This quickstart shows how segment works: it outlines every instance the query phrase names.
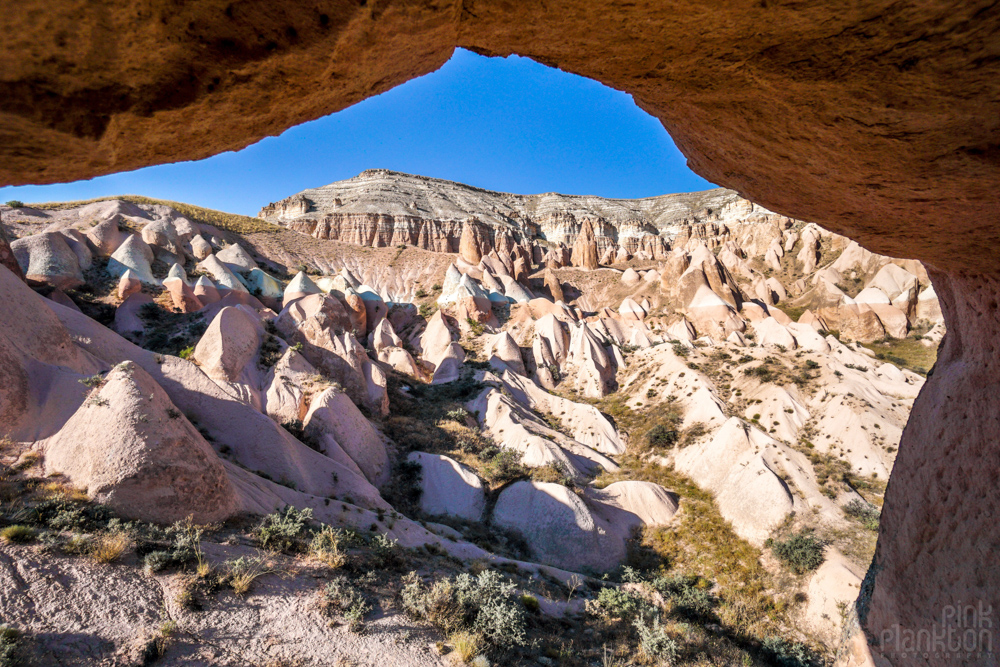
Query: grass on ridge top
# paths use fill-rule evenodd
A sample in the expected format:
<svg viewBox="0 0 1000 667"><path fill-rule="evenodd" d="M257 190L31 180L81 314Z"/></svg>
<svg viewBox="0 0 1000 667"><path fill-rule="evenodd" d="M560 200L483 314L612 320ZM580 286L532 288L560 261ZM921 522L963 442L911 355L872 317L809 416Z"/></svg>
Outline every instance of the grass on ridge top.
<svg viewBox="0 0 1000 667"><path fill-rule="evenodd" d="M136 195L105 196L88 200L27 204L26 207L42 210L61 210L103 201L121 200L144 205L163 205L168 206L194 221L211 225L223 230L239 233L268 232L277 232L283 228L257 218L223 212L174 201L157 199Z"/></svg>

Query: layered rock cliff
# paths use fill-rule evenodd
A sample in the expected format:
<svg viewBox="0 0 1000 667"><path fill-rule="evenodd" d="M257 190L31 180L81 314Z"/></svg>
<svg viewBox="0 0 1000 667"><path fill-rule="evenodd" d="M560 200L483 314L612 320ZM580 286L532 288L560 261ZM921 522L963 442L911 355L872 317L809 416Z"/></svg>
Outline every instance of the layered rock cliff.
<svg viewBox="0 0 1000 667"><path fill-rule="evenodd" d="M612 246L633 254L644 250L654 259L663 259L673 239L701 238L711 245L723 242L728 234L726 224L764 222L780 217L740 197L736 192L719 188L702 192L675 194L633 200L556 194L520 195L491 191L449 181L382 170L368 170L353 178L302 192L263 207L257 216L320 239L330 239L373 247L408 245L439 252L459 252L463 227L476 220L487 230L490 242L499 230L506 230L518 241L537 239L572 247L585 221L592 227L600 255Z"/></svg>

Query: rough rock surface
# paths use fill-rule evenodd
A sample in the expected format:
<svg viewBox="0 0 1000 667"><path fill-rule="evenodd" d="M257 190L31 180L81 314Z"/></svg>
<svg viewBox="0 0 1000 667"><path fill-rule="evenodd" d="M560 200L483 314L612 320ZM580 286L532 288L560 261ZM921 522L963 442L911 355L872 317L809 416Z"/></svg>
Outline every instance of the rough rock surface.
<svg viewBox="0 0 1000 667"><path fill-rule="evenodd" d="M181 520L192 514L198 524L221 520L231 515L238 507L235 492L217 455L190 422L177 410L161 387L138 364L127 362L114 368L101 388L84 403L58 433L43 444L47 471L63 473L75 485L86 490L91 497L107 504L123 517L165 523Z"/></svg>
<svg viewBox="0 0 1000 667"><path fill-rule="evenodd" d="M477 521L481 519L485 506L485 498L482 481L471 470L448 457L421 452L413 452L408 457L408 461L421 465L421 485L422 491L420 503L421 510L430 515L450 515L471 521Z"/></svg>

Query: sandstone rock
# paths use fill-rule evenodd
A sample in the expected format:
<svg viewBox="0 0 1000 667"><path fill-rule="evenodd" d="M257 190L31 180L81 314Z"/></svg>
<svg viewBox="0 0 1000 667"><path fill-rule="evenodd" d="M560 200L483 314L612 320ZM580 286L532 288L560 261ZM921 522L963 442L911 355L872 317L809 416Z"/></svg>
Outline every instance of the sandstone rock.
<svg viewBox="0 0 1000 667"><path fill-rule="evenodd" d="M638 519L635 524L655 526L668 524L679 510L678 495L671 493L656 483L629 480L613 483L602 489L594 489L588 497L598 501L603 504L623 511L615 518L622 523L634 523L627 520L622 521L622 515L628 513Z"/></svg>
<svg viewBox="0 0 1000 667"><path fill-rule="evenodd" d="M179 277L169 277L163 281L164 288L170 293L173 304L176 310L186 313L195 312L201 310L204 306L200 299L196 296L192 287L187 284Z"/></svg>
<svg viewBox="0 0 1000 667"><path fill-rule="evenodd" d="M118 334L135 333L142 333L146 327L145 321L139 315L141 307L154 301L149 295L141 293L134 293L129 296L116 308L114 321L112 327Z"/></svg>
<svg viewBox="0 0 1000 667"><path fill-rule="evenodd" d="M546 268L544 274L544 285L548 290L552 300L556 302L565 301L565 297L560 283L558 279L552 271L553 270Z"/></svg>
<svg viewBox="0 0 1000 667"><path fill-rule="evenodd" d="M355 336L361 337L365 336L368 330L368 309L362 297L351 287L344 291L344 295L342 303L348 316L350 323L350 329Z"/></svg>
<svg viewBox="0 0 1000 667"><path fill-rule="evenodd" d="M221 297L216 286L210 279L205 276L200 276L196 282L193 291L195 295L203 304L207 305L215 303L219 301Z"/></svg>
<svg viewBox="0 0 1000 667"><path fill-rule="evenodd" d="M482 224L475 220L469 220L462 225L462 233L459 245L459 253L463 260L472 265L478 264L484 255L489 253L492 249L492 244L489 239L489 232Z"/></svg>
<svg viewBox="0 0 1000 667"><path fill-rule="evenodd" d="M252 294L261 297L273 299L282 299L284 292L284 287L281 282L272 276L260 269L255 267L249 271L246 282L246 286Z"/></svg>
<svg viewBox="0 0 1000 667"><path fill-rule="evenodd" d="M482 482L471 470L448 457L421 452L412 452L407 460L421 465L421 484L422 492L420 500L421 511L429 515L449 515L472 521L480 521L485 507L485 496Z"/></svg>
<svg viewBox="0 0 1000 667"><path fill-rule="evenodd" d="M568 372L573 376L577 389L586 396L599 399L609 392L614 381L615 371L608 356L601 343L587 324L583 322L572 328L567 357Z"/></svg>
<svg viewBox="0 0 1000 667"><path fill-rule="evenodd" d="M135 276L129 268L121 276L118 285L117 292L119 299L123 300L133 294L140 292L142 288L142 283Z"/></svg>
<svg viewBox="0 0 1000 667"><path fill-rule="evenodd" d="M388 480L390 469L388 455L383 440L346 394L330 388L313 398L307 415L303 423L306 435L319 445L321 451L330 452L336 449L342 449L369 481L377 486Z"/></svg>
<svg viewBox="0 0 1000 667"><path fill-rule="evenodd" d="M631 268L627 268L623 273L621 277L621 282L626 285L635 285L641 282L641 278L637 272Z"/></svg>
<svg viewBox="0 0 1000 667"><path fill-rule="evenodd" d="M588 270L592 270L598 268L598 263L597 246L592 225L589 219L584 219L579 233L573 247L571 262L573 266Z"/></svg>
<svg viewBox="0 0 1000 667"><path fill-rule="evenodd" d="M164 220L156 220L145 225L141 231L141 238L154 252L159 258L164 259L168 257L182 258L183 252L176 230L171 222Z"/></svg>
<svg viewBox="0 0 1000 667"><path fill-rule="evenodd" d="M644 319L646 315L646 313L640 305L630 298L625 298L619 307L618 312L624 319L629 320L640 321Z"/></svg>
<svg viewBox="0 0 1000 667"><path fill-rule="evenodd" d="M929 286L919 294L915 314L916 320L923 320L936 323L943 321L943 316L939 300L933 286Z"/></svg>
<svg viewBox="0 0 1000 667"><path fill-rule="evenodd" d="M89 247L87 238L77 229L62 229L59 233L63 235L71 250L76 254L80 268L85 271L92 267L92 253Z"/></svg>
<svg viewBox="0 0 1000 667"><path fill-rule="evenodd" d="M193 357L204 373L214 380L225 382L235 382L239 380L247 367L255 362L264 332L263 328L259 321L245 312L241 308L227 307L218 312L195 347Z"/></svg>
<svg viewBox="0 0 1000 667"><path fill-rule="evenodd" d="M615 262L616 253L616 249L613 245L609 245L601 256L599 262L600 265L609 265Z"/></svg>
<svg viewBox="0 0 1000 667"><path fill-rule="evenodd" d="M462 366L466 357L465 352L459 344L457 342L448 344L435 365L431 384L441 384L451 382L456 380L461 376Z"/></svg>
<svg viewBox="0 0 1000 667"><path fill-rule="evenodd" d="M905 313L901 310L891 305L875 303L877 304L866 304L868 308L874 311L882 325L887 336L900 339L905 338L908 330L908 321Z"/></svg>
<svg viewBox="0 0 1000 667"><path fill-rule="evenodd" d="M80 312L80 308L76 304L66 293L59 289L55 289L49 294L48 298L52 301L68 308L71 308Z"/></svg>
<svg viewBox="0 0 1000 667"><path fill-rule="evenodd" d="M735 417L729 420L716 433L710 442L690 446L678 452L675 458L676 468L714 493L722 515L731 522L738 535L759 546L793 508L793 498L785 482L773 472L761 455L754 453L771 439L754 429L748 429Z"/></svg>
<svg viewBox="0 0 1000 667"><path fill-rule="evenodd" d="M152 252L147 244L139 236L132 234L124 241L110 257L107 267L107 272L114 277L119 277L127 270L131 270L135 278L144 283L159 286L160 282L153 276L150 264L153 258Z"/></svg>
<svg viewBox="0 0 1000 667"><path fill-rule="evenodd" d="M840 640L842 631L842 606L853 604L859 595L862 579L854 565L849 560L836 550L828 547L825 551L825 559L822 565L811 575L806 592L808 601L803 614L805 623L816 636L820 637L829 645L834 645Z"/></svg>
<svg viewBox="0 0 1000 667"><path fill-rule="evenodd" d="M169 524L191 516L199 524L225 519L236 511L237 503L234 490L217 455L187 419L179 413L161 387L137 364L126 362L112 369L105 383L96 393L104 403L85 403L57 434L44 443L46 471L62 473L76 486L86 489L90 497L109 506L118 514L126 518Z"/></svg>
<svg viewBox="0 0 1000 667"><path fill-rule="evenodd" d="M357 291L363 303L365 310L365 335L371 332L374 328L388 313L388 307L383 299L375 292L370 288L363 286Z"/></svg>
<svg viewBox="0 0 1000 667"><path fill-rule="evenodd" d="M321 293L322 291L304 272L300 271L293 278L285 288L283 294L283 307L286 307L295 300L308 295Z"/></svg>
<svg viewBox="0 0 1000 667"><path fill-rule="evenodd" d="M422 358L437 367L447 352L453 340L453 330L450 326L443 311L438 310L430 319L425 330L420 339Z"/></svg>
<svg viewBox="0 0 1000 667"><path fill-rule="evenodd" d="M795 338L786 327L781 324L773 317L769 317L765 319L754 323L753 326L757 334L757 340L759 344L766 346L782 346L790 350L797 349L797 344Z"/></svg>
<svg viewBox="0 0 1000 667"><path fill-rule="evenodd" d="M858 294L854 299L856 303L861 303L870 305L879 304L890 305L891 302L888 296L880 289L876 287L867 287Z"/></svg>
<svg viewBox="0 0 1000 667"><path fill-rule="evenodd" d="M213 253L213 247L199 234L193 237L190 242L192 254L199 261L203 260Z"/></svg>
<svg viewBox="0 0 1000 667"><path fill-rule="evenodd" d="M488 344L485 350L485 354L488 358L492 355L501 361L512 371L520 375L526 375L526 371L520 349L517 344L508 332L504 331L496 335L493 340Z"/></svg>
<svg viewBox="0 0 1000 667"><path fill-rule="evenodd" d="M16 240L9 245L26 279L30 282L48 285L61 289L72 289L84 283L83 276L78 257L70 247L65 236L56 232L44 232Z"/></svg>
<svg viewBox="0 0 1000 667"><path fill-rule="evenodd" d="M85 235L92 245L96 253L102 257L110 257L126 239L127 235L120 230L119 223L120 218L114 217L99 222L86 231Z"/></svg>
<svg viewBox="0 0 1000 667"><path fill-rule="evenodd" d="M239 292L248 292L240 278L218 259L217 255L210 255L196 265L197 269L207 273L211 276L217 287L224 288Z"/></svg>
<svg viewBox="0 0 1000 667"><path fill-rule="evenodd" d="M270 372L270 377L263 398L263 411L278 424L288 424L304 420L308 410L304 388L319 374L316 370L301 354L291 348L286 349Z"/></svg>
<svg viewBox="0 0 1000 667"><path fill-rule="evenodd" d="M504 528L520 532L530 546L535 560L572 570L590 567L601 571L615 567L625 555L624 543L601 534L604 528L578 496L563 486L556 484L521 481L508 486L499 496L493 514L495 524Z"/></svg>
<svg viewBox="0 0 1000 667"><path fill-rule="evenodd" d="M259 268L251 256L241 245L234 243L224 248L215 255L225 266L235 273L246 272Z"/></svg>

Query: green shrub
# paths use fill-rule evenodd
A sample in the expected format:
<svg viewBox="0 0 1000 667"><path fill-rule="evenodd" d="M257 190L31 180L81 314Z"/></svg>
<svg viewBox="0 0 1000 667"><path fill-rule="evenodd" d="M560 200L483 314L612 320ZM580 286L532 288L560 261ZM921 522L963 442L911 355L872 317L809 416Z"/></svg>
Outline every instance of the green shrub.
<svg viewBox="0 0 1000 667"><path fill-rule="evenodd" d="M511 448L502 448L486 460L481 471L484 478L495 484L501 485L527 475L527 469L521 464L522 457L521 453Z"/></svg>
<svg viewBox="0 0 1000 667"><path fill-rule="evenodd" d="M24 207L24 203L19 200L10 200L6 202L6 205L12 208L20 208Z"/></svg>
<svg viewBox="0 0 1000 667"><path fill-rule="evenodd" d="M816 569L824 562L825 558L824 552L825 546L823 542L814 536L810 529L804 529L782 541L769 540L771 550L778 559L796 573L801 575Z"/></svg>
<svg viewBox="0 0 1000 667"><path fill-rule="evenodd" d="M318 530L313 532L313 538L309 546L309 553L315 558L332 568L339 568L346 564L347 556L341 545L344 539L343 531L335 529L325 524Z"/></svg>
<svg viewBox="0 0 1000 667"><path fill-rule="evenodd" d="M340 613L343 617L352 631L359 631L363 626L364 617L371 611L372 607L365 595L344 576L337 576L325 587L324 596L329 608Z"/></svg>
<svg viewBox="0 0 1000 667"><path fill-rule="evenodd" d="M483 324L474 320L470 317L467 317L466 322L474 336L481 336L485 332L485 328Z"/></svg>
<svg viewBox="0 0 1000 667"><path fill-rule="evenodd" d="M652 614L652 622L648 625L642 615L638 616L633 623L638 635L640 649L645 655L660 664L671 665L675 664L679 650L678 643L668 635L665 629L660 624L659 614Z"/></svg>
<svg viewBox="0 0 1000 667"><path fill-rule="evenodd" d="M21 544L31 542L35 537L35 532L31 527L22 525L13 525L0 529L0 539L4 542Z"/></svg>
<svg viewBox="0 0 1000 667"><path fill-rule="evenodd" d="M278 338L272 335L267 334L260 347L258 358L258 365L261 369L266 370L275 366L280 359L282 354L282 349Z"/></svg>
<svg viewBox="0 0 1000 667"><path fill-rule="evenodd" d="M665 597L673 602L674 608L680 616L693 620L710 620L713 616L713 610L716 605L716 600L708 593L709 582L699 577L691 575L660 576L651 583L652 587Z"/></svg>
<svg viewBox="0 0 1000 667"><path fill-rule="evenodd" d="M370 547L375 567L379 568L383 568L399 564L402 560L401 550L398 545L397 541L389 538L387 534L378 534L372 539Z"/></svg>
<svg viewBox="0 0 1000 667"><path fill-rule="evenodd" d="M679 357L686 358L688 357L690 352L688 348L678 342L673 344L672 348L675 355Z"/></svg>
<svg viewBox="0 0 1000 667"><path fill-rule="evenodd" d="M781 637L773 636L762 641L762 647L765 653L769 655L779 667L811 667L820 663L816 656L806 645L796 642L791 642Z"/></svg>
<svg viewBox="0 0 1000 667"><path fill-rule="evenodd" d="M157 550L146 554L144 558L144 567L147 572L154 573L164 570L174 564L174 560L170 552L162 550Z"/></svg>
<svg viewBox="0 0 1000 667"><path fill-rule="evenodd" d="M649 445L653 447L666 448L671 448L677 443L679 436L678 431L663 424L657 424L647 432L646 438Z"/></svg>
<svg viewBox="0 0 1000 667"><path fill-rule="evenodd" d="M194 346L189 346L180 350L178 354L179 357L186 360L192 358L194 351Z"/></svg>
<svg viewBox="0 0 1000 667"><path fill-rule="evenodd" d="M18 643L20 639L20 632L17 630L6 625L0 624L0 667L12 667L21 663L18 648Z"/></svg>
<svg viewBox="0 0 1000 667"><path fill-rule="evenodd" d="M867 529L873 531L877 531L879 527L881 512L878 508L862 500L855 498L842 508L847 515L857 520Z"/></svg>
<svg viewBox="0 0 1000 667"><path fill-rule="evenodd" d="M444 579L436 582L429 588L425 587L414 571L405 577L402 595L404 611L413 618L426 620L447 632L462 630L476 633L488 644L495 649L504 650L525 644L525 622L524 605L514 593L515 586L494 570L485 570L475 577L463 572L453 580Z"/></svg>
<svg viewBox="0 0 1000 667"><path fill-rule="evenodd" d="M649 609L649 605L642 597L631 591L620 588L606 587L600 590L595 604L589 606L601 615L607 618L615 618L625 620L631 620L641 613Z"/></svg>
<svg viewBox="0 0 1000 667"><path fill-rule="evenodd" d="M528 594L521 594L520 600L523 607L530 613L538 613L540 610L540 604L537 598Z"/></svg>
<svg viewBox="0 0 1000 667"><path fill-rule="evenodd" d="M283 551L290 551L297 550L300 546L300 538L306 530L308 524L312 519L312 511L309 507L301 511L290 505L281 510L266 516L254 531L255 537L263 548L275 549Z"/></svg>

